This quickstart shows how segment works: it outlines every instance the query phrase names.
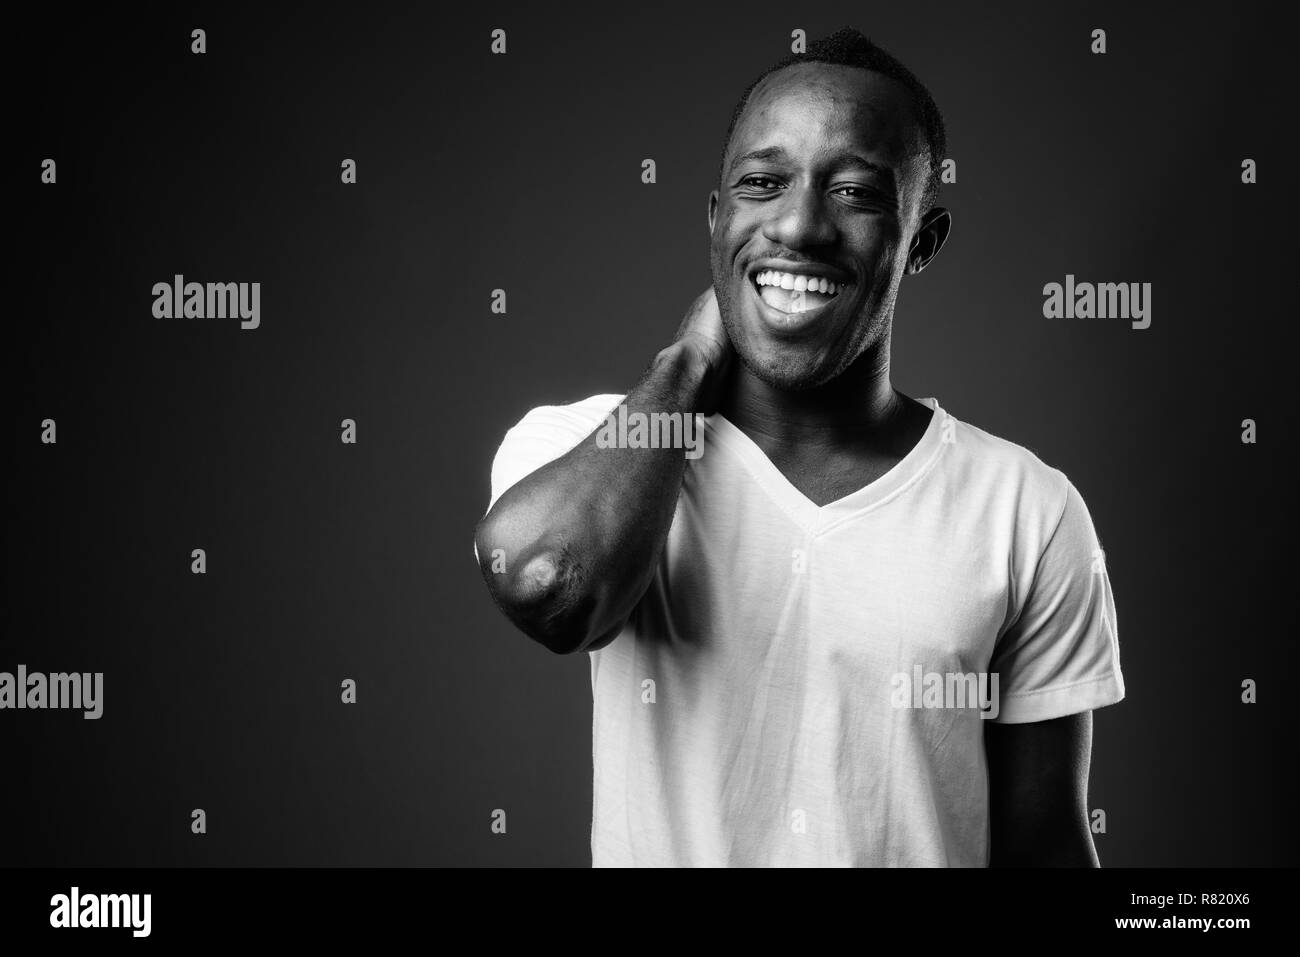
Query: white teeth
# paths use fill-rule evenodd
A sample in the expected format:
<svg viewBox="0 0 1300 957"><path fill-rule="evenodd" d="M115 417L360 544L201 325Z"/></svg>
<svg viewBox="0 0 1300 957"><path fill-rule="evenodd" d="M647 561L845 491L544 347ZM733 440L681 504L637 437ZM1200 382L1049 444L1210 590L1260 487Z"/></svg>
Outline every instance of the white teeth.
<svg viewBox="0 0 1300 957"><path fill-rule="evenodd" d="M756 275L755 280L759 286L775 286L786 290L801 291L812 291L827 295L836 295L842 290L841 286L822 277L813 277L773 270L764 270Z"/></svg>

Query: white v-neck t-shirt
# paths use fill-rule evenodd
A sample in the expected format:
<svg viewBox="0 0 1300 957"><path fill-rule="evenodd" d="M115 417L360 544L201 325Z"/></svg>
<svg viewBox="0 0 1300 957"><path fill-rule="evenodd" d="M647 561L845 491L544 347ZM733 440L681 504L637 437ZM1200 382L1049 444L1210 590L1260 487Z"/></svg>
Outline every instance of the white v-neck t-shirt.
<svg viewBox="0 0 1300 957"><path fill-rule="evenodd" d="M1027 450L955 419L930 398L922 400L934 413L921 440L898 464L867 486L820 508L791 485L754 442L721 414L706 417L702 455L688 461L681 494L654 580L618 638L591 654L594 786L591 846L594 866L986 866L989 847L988 772L983 737L985 721L1036 722L1106 706L1124 698L1114 602L1100 545L1084 501L1066 477ZM606 393L569 405L536 407L508 432L493 462L491 502L532 471L572 449L597 428L624 397Z"/></svg>

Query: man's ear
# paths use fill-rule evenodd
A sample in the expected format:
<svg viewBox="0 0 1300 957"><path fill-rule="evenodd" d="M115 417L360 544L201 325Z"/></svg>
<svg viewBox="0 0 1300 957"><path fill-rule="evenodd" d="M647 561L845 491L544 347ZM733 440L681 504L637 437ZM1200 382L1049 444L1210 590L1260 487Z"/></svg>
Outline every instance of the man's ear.
<svg viewBox="0 0 1300 957"><path fill-rule="evenodd" d="M714 227L719 197L719 192L715 190L710 193L708 205L708 224L710 236L712 234Z"/></svg>
<svg viewBox="0 0 1300 957"><path fill-rule="evenodd" d="M910 275L919 273L933 260L945 243L951 231L952 219L950 212L946 208L935 207L924 216L909 249L906 274Z"/></svg>

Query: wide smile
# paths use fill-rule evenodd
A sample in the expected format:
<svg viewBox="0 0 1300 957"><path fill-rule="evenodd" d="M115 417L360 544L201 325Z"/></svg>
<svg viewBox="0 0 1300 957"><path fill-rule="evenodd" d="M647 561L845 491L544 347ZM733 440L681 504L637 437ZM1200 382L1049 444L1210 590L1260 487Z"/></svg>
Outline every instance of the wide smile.
<svg viewBox="0 0 1300 957"><path fill-rule="evenodd" d="M748 279L764 323L777 333L789 333L802 330L815 324L828 313L839 298L852 288L852 283L832 280L826 276L807 272L769 268L758 268L751 272Z"/></svg>

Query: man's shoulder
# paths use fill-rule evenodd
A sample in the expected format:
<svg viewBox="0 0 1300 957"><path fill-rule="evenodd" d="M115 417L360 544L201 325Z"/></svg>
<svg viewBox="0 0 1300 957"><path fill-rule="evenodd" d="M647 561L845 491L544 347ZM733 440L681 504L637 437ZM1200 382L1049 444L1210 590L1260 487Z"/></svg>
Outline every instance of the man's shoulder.
<svg viewBox="0 0 1300 957"><path fill-rule="evenodd" d="M1013 493L1022 505L1038 507L1059 512L1065 501L1070 483L1064 471L1047 463L1031 448L995 434L944 412L952 421L951 427L945 424L943 440L950 445L953 466L960 474L961 480L977 491Z"/></svg>
<svg viewBox="0 0 1300 957"><path fill-rule="evenodd" d="M585 434L589 432L624 400L626 394L600 393L574 402L538 405L530 409L511 431L532 426L568 428L586 428Z"/></svg>
<svg viewBox="0 0 1300 957"><path fill-rule="evenodd" d="M572 450L623 400L620 394L597 394L575 402L535 406L506 431L492 463L489 509L505 491L532 472Z"/></svg>

